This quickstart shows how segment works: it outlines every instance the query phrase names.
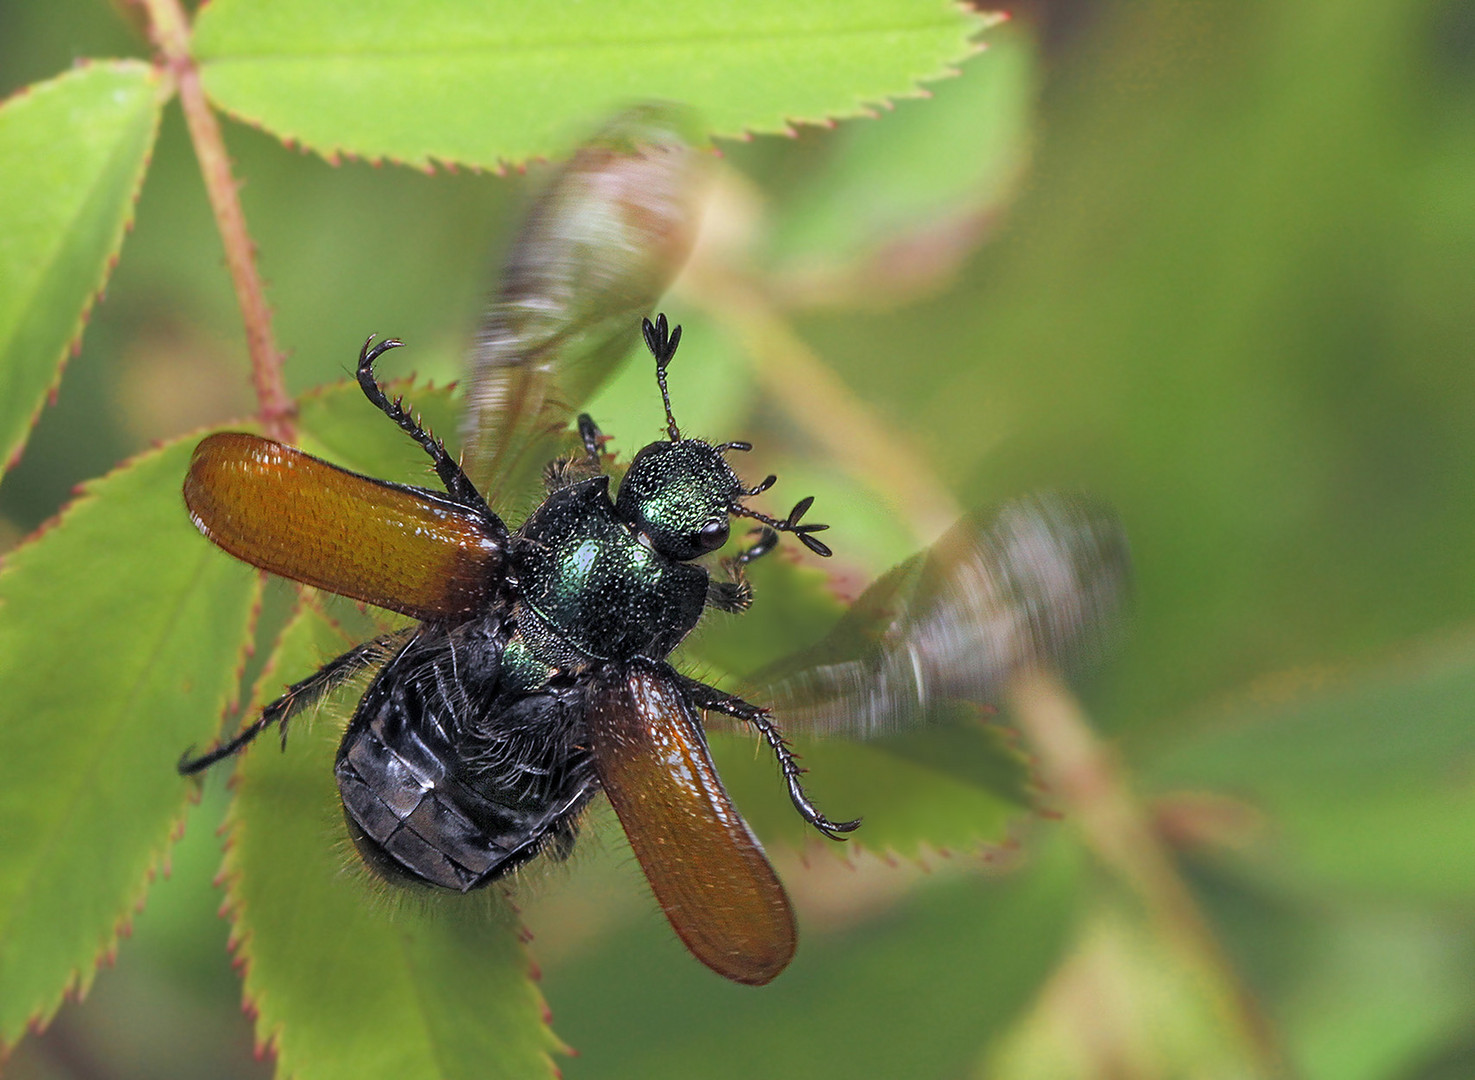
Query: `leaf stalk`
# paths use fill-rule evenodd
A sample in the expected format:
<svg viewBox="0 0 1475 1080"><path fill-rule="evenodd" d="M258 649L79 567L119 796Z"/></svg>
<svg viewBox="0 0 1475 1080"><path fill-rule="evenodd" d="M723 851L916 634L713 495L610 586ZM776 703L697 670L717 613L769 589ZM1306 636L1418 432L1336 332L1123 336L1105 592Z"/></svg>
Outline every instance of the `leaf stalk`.
<svg viewBox="0 0 1475 1080"><path fill-rule="evenodd" d="M287 392L283 376L283 355L275 342L271 324L271 311L255 261L255 246L250 237L220 125L207 100L192 52L189 19L179 0L142 0L161 63L174 79L212 210L225 249L226 261L243 319L259 416L267 435L281 442L293 442L295 408Z"/></svg>

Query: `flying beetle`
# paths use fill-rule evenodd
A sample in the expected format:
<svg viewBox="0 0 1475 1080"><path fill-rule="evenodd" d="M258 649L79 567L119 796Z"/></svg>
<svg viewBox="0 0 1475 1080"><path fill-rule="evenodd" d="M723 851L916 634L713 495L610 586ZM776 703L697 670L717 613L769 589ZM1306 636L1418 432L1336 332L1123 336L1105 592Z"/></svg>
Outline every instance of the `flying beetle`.
<svg viewBox="0 0 1475 1080"><path fill-rule="evenodd" d="M197 447L183 488L195 526L223 550L261 569L421 620L416 627L359 644L294 685L230 740L180 763L181 773L198 773L372 665L379 664L344 733L334 767L348 829L367 865L384 877L465 892L486 885L543 851L568 852L583 809L598 789L607 793L663 910L690 951L714 970L739 982L766 984L787 965L797 944L793 913L779 880L725 792L708 753L698 710L717 710L753 725L774 749L798 812L825 834L839 838L860 823L829 820L808 801L797 765L767 711L678 673L665 660L709 607L740 612L752 599L743 569L790 534L820 557L831 553L816 535L827 526L801 521L812 500L801 499L782 520L747 505L776 479L745 487L726 459L747 445L683 438L671 407L666 374L682 335L663 315L641 325L666 412L667 437L640 450L614 493L601 461L602 434L588 415L578 417L580 452L546 466L544 501L514 530L494 511L470 475L375 377L375 362L400 341L365 342L356 375L365 398L425 450L444 491L398 485L352 473L266 438L230 431L209 436ZM617 321L661 289L691 230L690 153L662 128L663 114L641 110L584 148L538 202L514 247L505 284L479 335L474 367L472 461L504 479L526 466L572 393L575 358L596 369ZM694 561L726 544L733 515L756 521L755 537L714 576ZM496 421L501 437L483 439L479 427Z"/></svg>
<svg viewBox="0 0 1475 1080"><path fill-rule="evenodd" d="M777 875L725 792L707 750L701 713L717 713L757 729L776 755L794 807L819 832L840 839L861 823L827 819L805 794L799 769L768 709L681 675L666 659L708 608L739 613L753 601L744 569L789 534L817 556L829 556L803 498L781 519L748 506L775 478L745 487L726 458L751 447L682 437L665 378L682 336L663 316L641 322L685 255L695 224L700 167L663 109L628 112L578 152L535 205L510 255L501 290L476 336L463 465L378 383L374 364L400 341L365 342L355 373L366 399L427 452L443 490L398 485L352 473L265 438L239 433L212 434L197 447L183 490L192 519L209 540L252 566L420 620L416 626L362 643L295 684L231 739L179 763L182 773L203 771L365 670L375 670L341 741L334 768L349 833L368 866L386 878L464 892L490 884L543 851L558 857L572 849L582 811L598 790L606 791L666 917L693 955L738 983L765 984L786 968L797 946L793 912ZM1106 623L1126 562L1113 518L1073 501L1023 503L994 521L966 517L934 550L881 579L825 644L758 679L807 728L865 736L927 721L939 699L982 700L1012 668L1068 654ZM666 438L641 449L612 494L594 419L577 417L578 451L558 457L558 433L638 327L654 363L667 421ZM725 545L733 516L757 522L751 540L714 575L697 561ZM541 473L543 500L516 530L496 513Z"/></svg>

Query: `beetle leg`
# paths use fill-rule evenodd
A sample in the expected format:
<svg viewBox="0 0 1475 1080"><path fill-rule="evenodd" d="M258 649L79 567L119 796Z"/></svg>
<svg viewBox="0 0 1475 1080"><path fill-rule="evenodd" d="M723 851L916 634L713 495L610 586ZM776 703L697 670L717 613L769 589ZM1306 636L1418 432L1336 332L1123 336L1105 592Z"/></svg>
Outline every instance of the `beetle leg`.
<svg viewBox="0 0 1475 1080"><path fill-rule="evenodd" d="M791 800L803 819L831 839L840 840L860 826L861 819L833 823L816 808L805 792L800 779L805 771L787 742L779 731L768 710L695 680L678 675L684 690L700 708L716 711L753 725L768 743L779 763Z"/></svg>
<svg viewBox="0 0 1475 1080"><path fill-rule="evenodd" d="M405 410L402 396L390 401L373 374L373 363L385 352L403 345L401 341L391 338L374 345L371 336L362 348L357 368L357 381L368 400L383 412L422 447L430 457L436 472L449 495L462 505L490 516L492 512L481 494L438 438L422 427L420 423Z"/></svg>
<svg viewBox="0 0 1475 1080"><path fill-rule="evenodd" d="M601 459L601 446L606 438L588 414L581 414L578 418L578 428L584 452L583 457L575 456L557 458L549 462L544 471L544 487L550 494L571 486L583 480L603 474Z"/></svg>
<svg viewBox="0 0 1475 1080"><path fill-rule="evenodd" d="M586 457L590 465L597 469L600 463L601 447L605 437L588 413L579 415L577 422Z"/></svg>
<svg viewBox="0 0 1475 1080"><path fill-rule="evenodd" d="M755 531L759 534L752 544L737 555L733 561L736 569L740 571L743 567L774 550L780 540L777 532L770 528L765 527Z"/></svg>
<svg viewBox="0 0 1475 1080"><path fill-rule="evenodd" d="M273 724L279 724L282 741L285 746L288 721L299 712L317 702L327 693L347 681L378 658L386 646L396 635L385 635L362 643L325 664L310 676L292 685L277 699L265 707L259 717L233 737L201 755L192 757L191 748L186 750L176 766L180 775L194 775L242 749Z"/></svg>
<svg viewBox="0 0 1475 1080"><path fill-rule="evenodd" d="M731 574L731 580L710 579L708 583L706 602L707 606L729 613L740 613L747 610L751 605L754 591L739 567L731 562L724 563Z"/></svg>
<svg viewBox="0 0 1475 1080"><path fill-rule="evenodd" d="M747 548L731 559L724 560L722 565L730 577L727 581L715 580L708 582L707 604L718 610L735 613L745 611L752 604L753 590L746 577L745 566L772 551L778 542L780 536L773 530L765 527L757 531L757 539Z"/></svg>

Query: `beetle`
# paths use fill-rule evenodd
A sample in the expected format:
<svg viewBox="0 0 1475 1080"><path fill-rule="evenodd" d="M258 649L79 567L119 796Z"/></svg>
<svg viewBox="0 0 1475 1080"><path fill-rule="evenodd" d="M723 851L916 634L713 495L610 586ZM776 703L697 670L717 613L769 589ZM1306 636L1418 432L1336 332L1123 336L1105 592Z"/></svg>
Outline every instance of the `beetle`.
<svg viewBox="0 0 1475 1080"><path fill-rule="evenodd" d="M400 341L365 342L355 373L364 397L426 452L443 490L395 484L349 472L281 443L234 431L208 436L194 452L184 497L197 528L225 551L261 569L414 618L418 625L364 641L289 688L235 735L179 767L194 774L238 751L336 688L372 669L333 765L349 833L368 867L387 879L464 892L495 882L540 853L567 855L588 801L604 789L670 924L699 961L738 983L765 984L785 969L797 948L794 916L781 882L725 791L708 753L701 713L717 714L757 729L776 755L791 799L805 821L837 840L860 824L827 819L804 793L800 769L768 709L679 674L667 658L708 609L740 613L753 601L745 569L790 534L817 556L829 556L804 498L781 520L748 506L775 478L745 488L726 458L751 446L684 438L673 415L666 374L682 336L663 316L639 324L656 367L667 432L636 455L612 497L595 421L580 414L574 455L555 456L557 433L631 335L690 247L698 169L660 108L626 114L578 152L534 206L511 254L501 292L478 332L467 411L465 467L378 382L374 364ZM1099 635L1120 592L1126 552L1113 516L1079 502L1052 498L1016 504L996 518L968 515L930 551L881 578L823 644L756 677L764 696L807 729L867 736L932 721L939 702L983 703L1019 665L1068 657ZM733 516L757 522L752 538L714 577L697 561L724 546ZM544 492L537 506L515 531L497 514L540 472Z"/></svg>
<svg viewBox="0 0 1475 1080"><path fill-rule="evenodd" d="M793 914L778 878L723 788L708 752L698 711L709 708L754 725L776 754L794 804L807 823L837 839L861 824L825 818L804 793L799 766L766 710L676 672L665 660L709 607L738 613L752 602L744 568L789 533L820 557L831 552L815 535L827 525L801 522L813 499L801 499L782 520L745 505L776 481L744 487L725 455L751 446L683 438L672 412L666 374L682 334L661 315L642 324L666 411L667 437L638 452L612 498L600 457L601 433L587 413L578 419L583 454L550 465L547 497L516 531L509 530L450 455L374 377L374 363L399 341L365 342L356 375L366 398L426 450L445 492L365 478L263 437L231 432L209 436L197 446L183 490L191 517L204 536L244 562L421 619L413 630L359 644L289 689L235 737L179 766L193 774L230 755L377 660L382 660L343 735L334 769L350 835L367 864L384 877L464 892L490 884L545 849L567 854L583 808L598 789L606 791L661 905L681 939L709 967L738 982L766 984L788 964L797 945ZM728 576L715 578L694 561L726 544L733 515L760 522L754 541L725 563Z"/></svg>

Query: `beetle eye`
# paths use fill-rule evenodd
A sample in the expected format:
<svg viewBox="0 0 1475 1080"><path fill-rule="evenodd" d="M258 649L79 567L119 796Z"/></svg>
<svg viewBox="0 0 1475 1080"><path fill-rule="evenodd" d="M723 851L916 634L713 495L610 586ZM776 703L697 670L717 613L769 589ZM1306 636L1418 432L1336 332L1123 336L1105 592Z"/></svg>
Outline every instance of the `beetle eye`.
<svg viewBox="0 0 1475 1080"><path fill-rule="evenodd" d="M729 535L729 522L725 519L709 522L700 529L697 538L697 544L704 553L715 551L725 544Z"/></svg>

